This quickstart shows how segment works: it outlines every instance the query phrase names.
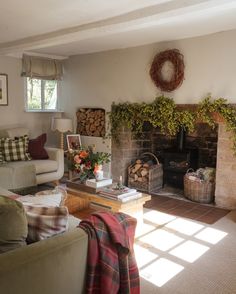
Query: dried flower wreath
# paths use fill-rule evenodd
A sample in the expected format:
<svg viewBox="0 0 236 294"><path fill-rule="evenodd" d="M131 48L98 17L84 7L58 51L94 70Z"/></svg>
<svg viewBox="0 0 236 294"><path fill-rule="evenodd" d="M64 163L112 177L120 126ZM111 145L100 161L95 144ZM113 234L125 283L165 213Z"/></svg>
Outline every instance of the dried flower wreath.
<svg viewBox="0 0 236 294"><path fill-rule="evenodd" d="M183 55L176 49L173 49L169 50L163 51L159 53L154 57L150 70L150 75L155 85L163 91L170 92L174 90L179 87L182 83L184 78L184 67ZM163 75L162 70L163 67L166 62L171 62L173 66L173 72L170 80L169 81L165 79L164 79Z"/></svg>

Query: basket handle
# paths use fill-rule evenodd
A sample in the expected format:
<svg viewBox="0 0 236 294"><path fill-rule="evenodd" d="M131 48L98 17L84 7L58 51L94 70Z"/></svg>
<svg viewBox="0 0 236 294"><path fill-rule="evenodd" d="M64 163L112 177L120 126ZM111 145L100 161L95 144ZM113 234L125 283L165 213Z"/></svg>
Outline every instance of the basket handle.
<svg viewBox="0 0 236 294"><path fill-rule="evenodd" d="M193 168L189 168L186 172L186 174L191 173L189 172L194 172L194 169Z"/></svg>
<svg viewBox="0 0 236 294"><path fill-rule="evenodd" d="M159 165L160 164L158 159L153 153L149 152L145 152L141 154L140 157L142 157L144 155L151 155L156 161L157 165Z"/></svg>

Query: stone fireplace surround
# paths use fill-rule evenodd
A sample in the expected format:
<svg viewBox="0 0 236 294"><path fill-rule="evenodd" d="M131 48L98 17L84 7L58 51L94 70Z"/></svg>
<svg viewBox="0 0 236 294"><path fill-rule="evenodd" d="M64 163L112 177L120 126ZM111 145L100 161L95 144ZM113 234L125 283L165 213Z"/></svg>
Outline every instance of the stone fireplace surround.
<svg viewBox="0 0 236 294"><path fill-rule="evenodd" d="M199 166L216 166L216 178L215 201L216 206L231 209L236 209L236 156L233 149L233 143L230 137L230 133L226 131L225 123L218 116L217 121L218 126L215 132L213 131L210 137L208 135L209 142L205 142L209 148L204 160L204 154L200 159ZM155 141L151 140L150 135L151 134L150 129L144 129L144 133L142 138L133 138L129 130L123 128L120 132L119 137L119 144L112 139L112 161L111 165L112 169L112 178L117 181L122 174L125 184L127 184L127 168L138 156L144 152L151 152L155 153L156 149ZM209 158L209 162L203 162ZM203 161L201 165L201 158ZM217 146L217 153L216 150L216 144Z"/></svg>

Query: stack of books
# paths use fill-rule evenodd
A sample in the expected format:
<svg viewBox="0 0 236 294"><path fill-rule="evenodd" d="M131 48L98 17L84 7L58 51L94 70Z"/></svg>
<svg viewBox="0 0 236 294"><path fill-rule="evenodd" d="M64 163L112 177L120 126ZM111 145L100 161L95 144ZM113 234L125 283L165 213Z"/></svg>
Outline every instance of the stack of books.
<svg viewBox="0 0 236 294"><path fill-rule="evenodd" d="M139 193L136 189L132 189L127 187L123 187L122 189L118 189L112 186L108 186L110 187L102 187L98 193L100 196L105 197L109 199L118 201L122 202L126 202L137 199L142 197L142 193Z"/></svg>
<svg viewBox="0 0 236 294"><path fill-rule="evenodd" d="M98 181L95 179L89 179L86 181L86 185L93 188L98 188L110 185L112 184L112 179L108 178L104 178L104 179Z"/></svg>

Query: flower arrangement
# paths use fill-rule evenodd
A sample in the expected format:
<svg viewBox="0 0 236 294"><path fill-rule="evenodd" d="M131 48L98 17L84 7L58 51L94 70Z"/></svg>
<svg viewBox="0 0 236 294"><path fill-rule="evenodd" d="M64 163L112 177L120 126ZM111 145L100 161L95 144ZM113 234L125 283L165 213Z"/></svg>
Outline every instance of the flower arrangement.
<svg viewBox="0 0 236 294"><path fill-rule="evenodd" d="M86 148L88 149L81 148L76 150L69 150L68 153L68 169L78 173L78 176L82 182L86 180L87 179L95 178L95 176L96 172L100 169L102 164L111 162L110 161L111 154L103 152L94 152L94 148L90 147Z"/></svg>

